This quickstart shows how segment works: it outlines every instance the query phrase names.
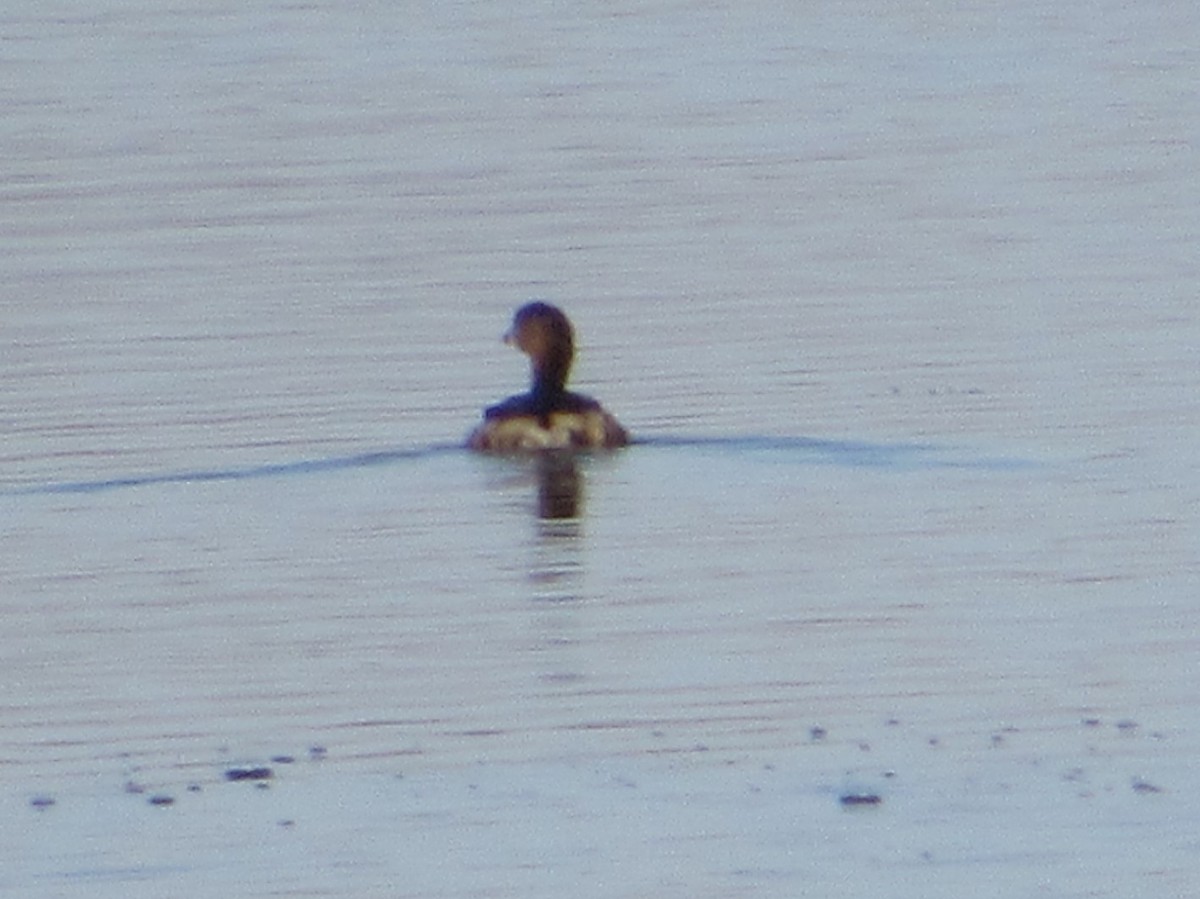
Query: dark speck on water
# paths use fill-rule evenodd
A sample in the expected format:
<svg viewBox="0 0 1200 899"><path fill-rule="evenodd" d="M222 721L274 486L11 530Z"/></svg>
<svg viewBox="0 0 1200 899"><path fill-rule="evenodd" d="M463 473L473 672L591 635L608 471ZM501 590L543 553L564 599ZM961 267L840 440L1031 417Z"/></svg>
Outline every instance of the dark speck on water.
<svg viewBox="0 0 1200 899"><path fill-rule="evenodd" d="M224 778L228 781L259 781L268 780L273 778L273 770L268 767L257 767L253 768L234 768L226 770Z"/></svg>
<svg viewBox="0 0 1200 899"><path fill-rule="evenodd" d="M1132 784L1132 788L1135 793L1142 794L1152 794L1163 793L1163 788L1139 778L1134 780Z"/></svg>
<svg viewBox="0 0 1200 899"><path fill-rule="evenodd" d="M849 793L841 795L839 799L842 806L847 808L868 807L878 806L882 804L882 797L874 793Z"/></svg>

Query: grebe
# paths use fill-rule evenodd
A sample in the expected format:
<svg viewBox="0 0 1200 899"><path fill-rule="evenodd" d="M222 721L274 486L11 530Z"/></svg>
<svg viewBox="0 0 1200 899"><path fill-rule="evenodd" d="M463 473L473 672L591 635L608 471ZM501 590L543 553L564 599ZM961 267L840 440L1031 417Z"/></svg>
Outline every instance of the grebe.
<svg viewBox="0 0 1200 899"><path fill-rule="evenodd" d="M565 314L553 305L534 301L518 309L504 341L525 353L531 358L532 384L529 393L514 396L485 410L484 421L470 434L467 444L470 449L487 452L515 452L558 449L593 449L622 447L628 443L628 434L612 415L592 398L565 390L574 352L573 329Z"/></svg>

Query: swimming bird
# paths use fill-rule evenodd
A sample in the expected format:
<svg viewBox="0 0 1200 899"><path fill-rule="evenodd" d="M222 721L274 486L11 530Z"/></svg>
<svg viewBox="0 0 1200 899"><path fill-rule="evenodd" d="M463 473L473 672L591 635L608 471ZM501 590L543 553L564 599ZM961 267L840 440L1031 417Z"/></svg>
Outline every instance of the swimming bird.
<svg viewBox="0 0 1200 899"><path fill-rule="evenodd" d="M468 436L467 446L474 450L488 452L521 452L558 449L605 449L625 446L629 440L627 431L593 398L565 390L574 354L574 333L570 321L559 308L544 302L531 302L518 309L504 341L528 355L531 361L531 390L527 393L514 396L485 410L483 422Z"/></svg>

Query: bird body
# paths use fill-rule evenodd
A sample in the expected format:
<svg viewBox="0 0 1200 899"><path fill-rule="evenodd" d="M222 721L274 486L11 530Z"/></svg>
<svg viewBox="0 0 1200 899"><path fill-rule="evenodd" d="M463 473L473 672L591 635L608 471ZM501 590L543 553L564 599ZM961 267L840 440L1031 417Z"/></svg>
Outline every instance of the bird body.
<svg viewBox="0 0 1200 899"><path fill-rule="evenodd" d="M565 390L574 354L574 336L572 327L564 312L549 304L535 301L522 307L515 314L512 327L503 339L531 357L532 382L530 392L512 397L485 410L484 421L469 435L468 448L486 452L516 452L558 449L607 449L625 446L629 440L628 433L595 399Z"/></svg>

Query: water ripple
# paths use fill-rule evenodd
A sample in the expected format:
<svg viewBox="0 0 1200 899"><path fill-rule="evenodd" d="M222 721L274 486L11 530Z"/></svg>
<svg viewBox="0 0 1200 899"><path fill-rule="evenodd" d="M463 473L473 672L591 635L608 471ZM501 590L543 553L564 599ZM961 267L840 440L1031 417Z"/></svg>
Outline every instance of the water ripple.
<svg viewBox="0 0 1200 899"><path fill-rule="evenodd" d="M1019 458L970 456L957 448L924 443L879 443L799 437L754 435L733 437L662 436L635 440L633 446L657 449L685 450L689 449L717 451L730 454L793 454L795 462L802 464L824 464L852 468L870 468L900 470L951 468L1004 471L1027 468L1035 463ZM156 485L258 479L370 467L464 451L460 444L441 443L417 448L389 449L356 454L243 467L140 474L92 480L50 483L0 490L0 496L17 496L63 494L86 494Z"/></svg>

